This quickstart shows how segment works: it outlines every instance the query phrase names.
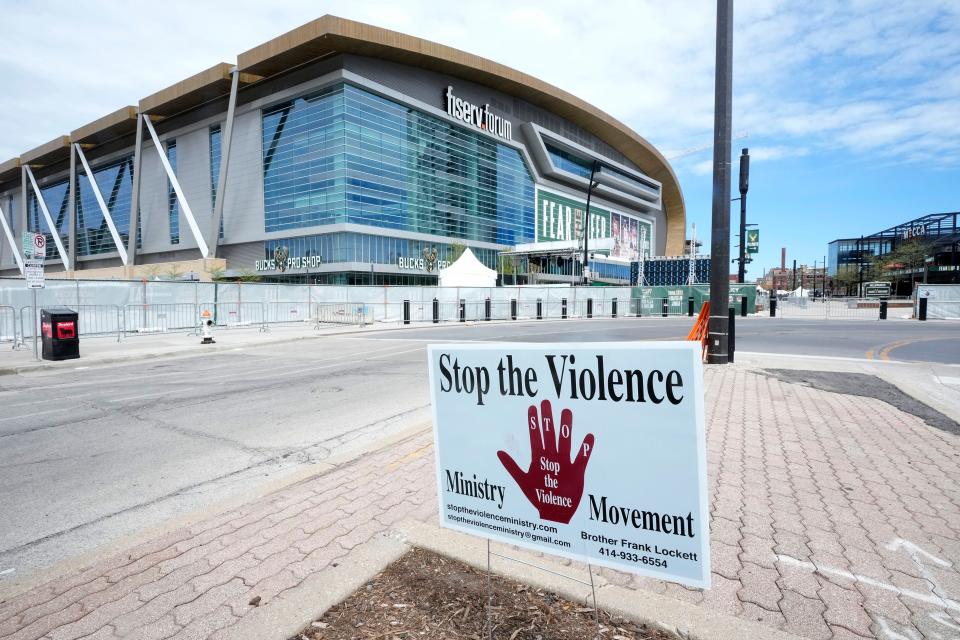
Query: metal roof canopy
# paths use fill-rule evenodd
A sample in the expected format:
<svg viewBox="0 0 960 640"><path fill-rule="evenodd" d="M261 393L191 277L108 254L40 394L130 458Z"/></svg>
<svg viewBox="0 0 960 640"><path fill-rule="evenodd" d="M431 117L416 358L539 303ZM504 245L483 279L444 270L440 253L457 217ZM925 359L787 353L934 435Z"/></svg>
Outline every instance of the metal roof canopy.
<svg viewBox="0 0 960 640"><path fill-rule="evenodd" d="M139 101L140 113L166 118L193 109L213 100L229 95L231 86L231 73L234 66L228 63L222 62L175 84L144 98ZM259 79L248 75L240 81L249 83Z"/></svg>
<svg viewBox="0 0 960 640"><path fill-rule="evenodd" d="M137 110L136 106L125 106L120 109L78 128L71 132L70 137L72 142L84 145L100 145L125 136L134 134L136 130Z"/></svg>
<svg viewBox="0 0 960 640"><path fill-rule="evenodd" d="M21 165L34 165L43 167L70 160L70 137L66 135L58 137L51 141L22 154L19 159Z"/></svg>
<svg viewBox="0 0 960 640"><path fill-rule="evenodd" d="M0 186L8 182L19 181L21 172L20 166L21 166L19 157L13 158L0 164Z"/></svg>

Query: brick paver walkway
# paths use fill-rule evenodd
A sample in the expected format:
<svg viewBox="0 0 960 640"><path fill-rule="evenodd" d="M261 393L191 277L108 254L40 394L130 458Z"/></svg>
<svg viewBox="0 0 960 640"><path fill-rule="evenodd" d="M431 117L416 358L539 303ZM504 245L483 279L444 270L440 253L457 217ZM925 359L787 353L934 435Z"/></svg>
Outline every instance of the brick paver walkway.
<svg viewBox="0 0 960 640"><path fill-rule="evenodd" d="M612 583L654 591L810 638L948 639L960 637L960 440L880 401L839 395L778 381L734 366L708 370L708 455L712 513L713 589L701 591L602 569ZM261 607L308 577L349 561L352 550L406 518L436 522L432 438L425 433L247 505L100 562L78 574L59 579L0 604L0 638L6 640L96 638L179 638L231 637L231 627L251 610L250 600L259 595Z"/></svg>

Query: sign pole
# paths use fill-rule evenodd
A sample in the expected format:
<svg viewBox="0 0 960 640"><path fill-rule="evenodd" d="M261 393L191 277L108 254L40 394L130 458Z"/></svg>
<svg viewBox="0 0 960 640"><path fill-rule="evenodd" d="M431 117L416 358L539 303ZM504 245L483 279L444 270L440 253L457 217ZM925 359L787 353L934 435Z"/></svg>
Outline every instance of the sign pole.
<svg viewBox="0 0 960 640"><path fill-rule="evenodd" d="M728 364L728 322L730 259L730 198L732 79L733 0L717 0L715 94L713 177L711 247L710 303L708 362L712 364Z"/></svg>
<svg viewBox="0 0 960 640"><path fill-rule="evenodd" d="M33 324L33 353L36 361L40 360L38 352L37 321L37 292L36 288L31 288L32 296L32 317L31 321Z"/></svg>

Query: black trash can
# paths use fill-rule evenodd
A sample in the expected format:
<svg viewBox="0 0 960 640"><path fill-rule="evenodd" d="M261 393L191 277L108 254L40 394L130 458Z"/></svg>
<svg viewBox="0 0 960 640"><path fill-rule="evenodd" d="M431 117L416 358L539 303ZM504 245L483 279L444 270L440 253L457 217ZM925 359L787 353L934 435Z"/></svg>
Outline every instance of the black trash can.
<svg viewBox="0 0 960 640"><path fill-rule="evenodd" d="M42 359L55 361L79 358L79 336L78 313L68 308L62 307L41 309Z"/></svg>

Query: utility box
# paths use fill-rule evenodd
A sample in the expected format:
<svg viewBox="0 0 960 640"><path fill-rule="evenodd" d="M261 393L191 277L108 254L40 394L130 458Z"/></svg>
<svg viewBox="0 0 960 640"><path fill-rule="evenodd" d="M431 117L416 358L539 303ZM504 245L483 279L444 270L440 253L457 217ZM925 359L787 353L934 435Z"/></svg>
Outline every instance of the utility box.
<svg viewBox="0 0 960 640"><path fill-rule="evenodd" d="M79 358L79 334L78 313L68 308L62 307L44 308L41 312L42 359L55 361Z"/></svg>

